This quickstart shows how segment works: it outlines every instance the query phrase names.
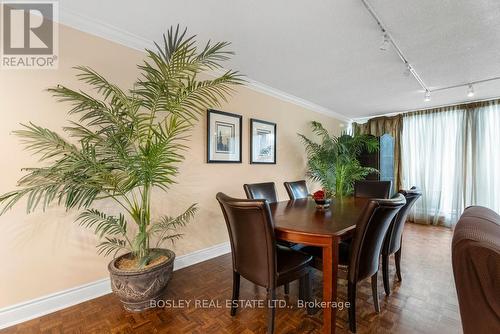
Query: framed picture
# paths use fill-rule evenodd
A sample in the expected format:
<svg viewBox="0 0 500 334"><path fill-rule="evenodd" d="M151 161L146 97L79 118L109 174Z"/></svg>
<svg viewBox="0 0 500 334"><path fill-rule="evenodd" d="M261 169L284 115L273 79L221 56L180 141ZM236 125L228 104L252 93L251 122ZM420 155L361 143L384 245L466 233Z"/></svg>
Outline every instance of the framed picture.
<svg viewBox="0 0 500 334"><path fill-rule="evenodd" d="M276 164L276 124L271 122L264 121L256 119L250 119L250 132L251 136L250 151L250 163L255 164Z"/></svg>
<svg viewBox="0 0 500 334"><path fill-rule="evenodd" d="M209 109L207 115L207 163L241 163L241 158L242 144L241 140L242 136L242 116L240 115Z"/></svg>

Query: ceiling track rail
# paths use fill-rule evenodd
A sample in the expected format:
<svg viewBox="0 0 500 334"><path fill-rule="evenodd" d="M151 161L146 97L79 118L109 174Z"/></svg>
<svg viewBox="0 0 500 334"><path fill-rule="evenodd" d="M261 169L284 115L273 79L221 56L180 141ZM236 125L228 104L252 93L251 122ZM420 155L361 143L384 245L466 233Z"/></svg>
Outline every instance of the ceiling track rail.
<svg viewBox="0 0 500 334"><path fill-rule="evenodd" d="M498 77L493 77L481 80L474 81L466 83L459 84L443 87L433 89L432 92L440 91L445 90L461 87L465 87L467 86L479 84L491 81L500 80L500 76L496 76Z"/></svg>
<svg viewBox="0 0 500 334"><path fill-rule="evenodd" d="M472 85L491 81L500 80L500 76L459 84L437 88L431 89L427 86L421 77L413 67L408 60L389 32L386 28L373 8L368 2L367 0L361 0L362 3L367 10L373 18L379 27L382 32L384 37L393 47L399 57L406 67L409 72L414 78L426 93L426 100L431 92L441 91L455 88L471 86Z"/></svg>
<svg viewBox="0 0 500 334"><path fill-rule="evenodd" d="M431 91L420 76L410 63L400 48L392 37L390 33L383 24L378 16L367 0L361 0L361 1L367 10L376 22L379 27L384 35L384 38L387 38L390 43L393 47L399 57L404 64L407 69L422 88L425 91Z"/></svg>

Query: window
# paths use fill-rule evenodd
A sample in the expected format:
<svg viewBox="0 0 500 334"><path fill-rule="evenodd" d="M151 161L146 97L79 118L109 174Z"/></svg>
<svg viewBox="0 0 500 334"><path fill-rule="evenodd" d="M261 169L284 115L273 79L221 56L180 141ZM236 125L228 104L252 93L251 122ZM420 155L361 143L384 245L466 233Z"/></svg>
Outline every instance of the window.
<svg viewBox="0 0 500 334"><path fill-rule="evenodd" d="M393 189L395 187L394 182L394 139L390 134L385 134L380 137L380 150L379 154L380 160L380 180L385 181L392 181L393 185Z"/></svg>
<svg viewBox="0 0 500 334"><path fill-rule="evenodd" d="M401 157L404 188L415 186L422 188L423 194L422 199L416 203L415 218L429 223L451 225L457 221L465 207L472 205L486 206L500 213L500 177L498 172L500 168L500 108L498 103L490 102L474 107L456 106L433 112L417 112L403 117L403 129L401 141Z"/></svg>

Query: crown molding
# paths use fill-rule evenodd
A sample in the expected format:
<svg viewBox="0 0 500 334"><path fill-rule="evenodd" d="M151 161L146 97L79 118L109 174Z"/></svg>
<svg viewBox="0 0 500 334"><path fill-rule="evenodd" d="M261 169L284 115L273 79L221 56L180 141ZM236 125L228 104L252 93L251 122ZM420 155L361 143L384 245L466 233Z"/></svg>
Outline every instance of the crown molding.
<svg viewBox="0 0 500 334"><path fill-rule="evenodd" d="M344 115L314 103L291 94L285 92L267 85L255 80L246 77L247 82L246 87L258 92L277 98L284 101L289 102L302 107L318 113L323 114L327 116L335 118L338 120L346 122L351 122L350 118Z"/></svg>
<svg viewBox="0 0 500 334"><path fill-rule="evenodd" d="M107 23L94 18L89 17L65 8L63 3L60 3L59 10L59 18L55 21L59 23L89 34L97 36L102 38L122 45L142 52L147 48L154 48L154 43L149 40Z"/></svg>
<svg viewBox="0 0 500 334"><path fill-rule="evenodd" d="M154 48L154 42L99 20L68 10L61 2L59 11L60 16L57 22L70 27L102 38L142 52L147 48ZM253 90L305 108L315 112L329 116L345 122L351 122L350 118L344 115L304 99L264 84L256 80L246 77L247 82L245 86ZM212 75L218 75L224 71L211 72Z"/></svg>

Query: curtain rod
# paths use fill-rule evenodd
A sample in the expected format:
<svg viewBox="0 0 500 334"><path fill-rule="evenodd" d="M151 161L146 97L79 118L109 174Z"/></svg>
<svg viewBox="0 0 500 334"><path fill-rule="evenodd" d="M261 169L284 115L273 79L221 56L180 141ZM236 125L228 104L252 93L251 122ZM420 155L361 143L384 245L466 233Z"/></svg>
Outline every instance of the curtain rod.
<svg viewBox="0 0 500 334"><path fill-rule="evenodd" d="M397 115L415 112L422 111L426 111L430 110L456 106L469 105L477 103L493 101L500 101L500 96L497 97L480 99L470 101L440 105L426 108L421 108L413 109L402 111L387 113L376 115L364 117L357 118L353 118L351 122L355 122L359 124L358 121L362 121L364 122L374 118L385 117L395 116Z"/></svg>

